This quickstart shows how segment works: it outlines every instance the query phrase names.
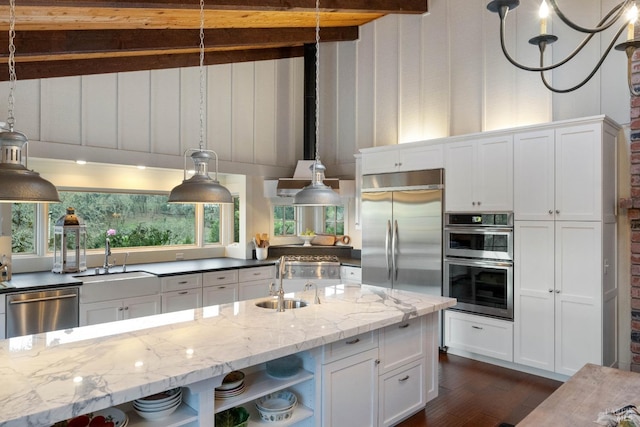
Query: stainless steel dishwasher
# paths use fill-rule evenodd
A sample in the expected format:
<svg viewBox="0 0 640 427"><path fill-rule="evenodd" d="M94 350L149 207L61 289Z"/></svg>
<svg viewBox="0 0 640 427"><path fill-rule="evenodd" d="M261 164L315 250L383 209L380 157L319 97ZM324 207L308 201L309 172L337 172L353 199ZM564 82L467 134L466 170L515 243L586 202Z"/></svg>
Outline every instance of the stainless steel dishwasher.
<svg viewBox="0 0 640 427"><path fill-rule="evenodd" d="M70 328L78 326L78 288L61 288L63 289L47 290L24 293L7 294L6 301L6 337L8 338Z"/></svg>

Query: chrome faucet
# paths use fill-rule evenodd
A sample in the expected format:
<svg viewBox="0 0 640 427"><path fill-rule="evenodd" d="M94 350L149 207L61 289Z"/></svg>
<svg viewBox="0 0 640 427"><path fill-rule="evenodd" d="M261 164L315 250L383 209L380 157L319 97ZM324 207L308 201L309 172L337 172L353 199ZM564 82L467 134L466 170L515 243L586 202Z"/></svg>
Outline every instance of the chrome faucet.
<svg viewBox="0 0 640 427"><path fill-rule="evenodd" d="M109 258L111 255L110 241L109 238L106 238L105 245L105 258L103 267L104 271L105 274L109 273L109 270L112 265L113 264L109 264Z"/></svg>
<svg viewBox="0 0 640 427"><path fill-rule="evenodd" d="M285 257L281 255L279 262L279 288L277 292L277 305L276 310L279 312L285 312L284 297L283 281L284 271L284 261Z"/></svg>
<svg viewBox="0 0 640 427"><path fill-rule="evenodd" d="M315 295L314 302L315 304L319 304L321 303L320 298L318 292L318 288L317 284L310 281L308 281L305 285L304 290L305 288L305 291L310 289L313 287L315 287Z"/></svg>

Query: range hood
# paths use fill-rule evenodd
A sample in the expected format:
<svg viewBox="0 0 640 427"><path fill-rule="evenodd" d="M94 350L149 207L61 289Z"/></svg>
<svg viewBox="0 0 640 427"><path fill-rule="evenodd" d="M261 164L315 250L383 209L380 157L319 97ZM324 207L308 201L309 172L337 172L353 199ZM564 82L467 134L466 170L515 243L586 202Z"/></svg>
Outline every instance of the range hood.
<svg viewBox="0 0 640 427"><path fill-rule="evenodd" d="M297 164L292 178L282 178L278 179L276 191L277 196L284 197L292 197L306 186L311 184L312 180L312 173L311 168L315 160L299 160ZM335 178L325 178L323 182L334 190L339 192L339 179Z"/></svg>

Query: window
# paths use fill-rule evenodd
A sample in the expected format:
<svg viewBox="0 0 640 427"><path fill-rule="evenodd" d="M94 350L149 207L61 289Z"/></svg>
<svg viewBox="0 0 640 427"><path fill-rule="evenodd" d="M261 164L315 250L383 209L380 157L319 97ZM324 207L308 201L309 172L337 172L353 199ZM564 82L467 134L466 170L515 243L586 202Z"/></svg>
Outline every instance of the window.
<svg viewBox="0 0 640 427"><path fill-rule="evenodd" d="M297 210L294 206L280 205L275 205L273 208L273 216L274 220L273 225L274 230L273 232L274 236L295 236L297 233L297 225L298 219L297 214Z"/></svg>
<svg viewBox="0 0 640 427"><path fill-rule="evenodd" d="M213 244L220 243L220 204L204 204L204 244Z"/></svg>
<svg viewBox="0 0 640 427"><path fill-rule="evenodd" d="M36 253L37 214L37 209L38 205L34 203L13 203L11 209L11 215L12 221L11 225L12 241L12 252L18 254L32 254Z"/></svg>
<svg viewBox="0 0 640 427"><path fill-rule="evenodd" d="M53 227L58 218L66 214L66 207L74 207L76 215L84 220L87 227L87 249L104 248L107 229L114 229L117 233L110 237L111 247L141 247L195 244L195 204L167 204L167 195L83 192L59 191L62 204L49 204L49 250L53 250ZM216 226L213 222L208 228Z"/></svg>
<svg viewBox="0 0 640 427"><path fill-rule="evenodd" d="M345 231L344 224L344 206L329 206L323 208L324 225L323 228L324 228L323 232L327 234L340 235L344 235Z"/></svg>
<svg viewBox="0 0 640 427"><path fill-rule="evenodd" d="M234 229L233 239L233 243L240 243L240 198L234 195L233 200L233 212L234 224L233 231Z"/></svg>

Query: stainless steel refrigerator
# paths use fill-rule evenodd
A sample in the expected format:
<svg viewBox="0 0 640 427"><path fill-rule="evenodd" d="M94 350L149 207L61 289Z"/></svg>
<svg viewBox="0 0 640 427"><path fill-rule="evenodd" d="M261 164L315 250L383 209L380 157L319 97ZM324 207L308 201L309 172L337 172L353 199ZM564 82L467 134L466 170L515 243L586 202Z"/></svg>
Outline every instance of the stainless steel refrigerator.
<svg viewBox="0 0 640 427"><path fill-rule="evenodd" d="M362 250L361 254L362 270L362 283L436 295L442 295L442 228L443 224L442 205L444 186L442 169L369 175L363 175L361 192Z"/></svg>

